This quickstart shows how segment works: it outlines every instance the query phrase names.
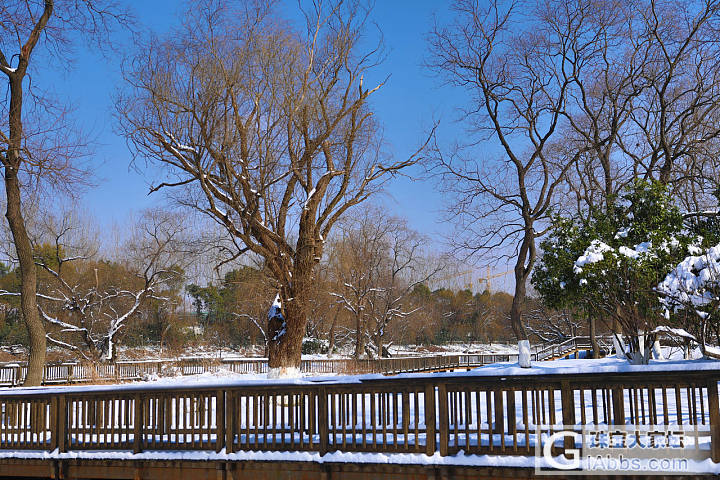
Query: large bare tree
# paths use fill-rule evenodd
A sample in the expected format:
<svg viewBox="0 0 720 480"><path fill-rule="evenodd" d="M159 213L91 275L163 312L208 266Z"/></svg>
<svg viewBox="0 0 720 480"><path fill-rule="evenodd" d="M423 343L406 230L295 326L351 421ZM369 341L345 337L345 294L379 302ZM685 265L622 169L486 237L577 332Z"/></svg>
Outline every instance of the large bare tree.
<svg viewBox="0 0 720 480"><path fill-rule="evenodd" d="M303 28L294 28L263 2L201 2L186 13L184 27L164 38L147 38L125 72L131 88L118 102L122 126L137 153L165 167L168 177L154 188L174 187L180 202L210 215L237 242L235 257L251 251L262 257L278 288L281 315L271 315L268 327L270 365L278 375L299 366L315 266L322 258L324 243L337 219L379 189L385 179L416 161L416 154L399 161L382 157L380 130L368 100L381 84L368 87L364 79L381 57L380 49L362 50L368 39L363 38L369 10L358 2L314 1L310 11L302 12Z"/></svg>
<svg viewBox="0 0 720 480"><path fill-rule="evenodd" d="M2 165L6 199L6 216L12 235L22 279L21 300L21 312L29 333L30 353L25 385L38 385L42 380L46 346L45 334L36 304L36 274L32 248L23 216L23 187L34 180L48 180L56 184L69 183L81 176L72 161L80 153L77 149L79 143L66 134L68 130L63 109L52 104L45 92L35 91L33 95L25 95L29 89L27 79L32 68L50 67L55 70L64 68L57 60L66 54L76 35L81 34L86 38L106 39L110 21L127 21L127 17L116 8L111 1L91 0L80 2L69 0L5 0L0 5L0 70L8 80L9 102L0 107L3 117L7 119L0 130L0 161Z"/></svg>
<svg viewBox="0 0 720 480"><path fill-rule="evenodd" d="M458 247L472 254L501 249L515 257L514 274L515 288L510 317L512 328L519 341L527 341L528 337L522 321L522 309L526 294L526 285L536 260L536 239L543 234L560 185L570 169L590 148L587 144L576 148L563 142L568 98L576 91L576 80L596 52L594 35L587 32L595 15L604 8L600 3L593 6L572 2L537 1L521 2L459 0L454 3L455 19L450 26L436 26L430 37L431 56L429 64L452 84L467 88L470 100L461 117L472 139L452 149L438 150L436 164L445 180L444 184L455 200L449 209L460 228L455 240Z"/></svg>

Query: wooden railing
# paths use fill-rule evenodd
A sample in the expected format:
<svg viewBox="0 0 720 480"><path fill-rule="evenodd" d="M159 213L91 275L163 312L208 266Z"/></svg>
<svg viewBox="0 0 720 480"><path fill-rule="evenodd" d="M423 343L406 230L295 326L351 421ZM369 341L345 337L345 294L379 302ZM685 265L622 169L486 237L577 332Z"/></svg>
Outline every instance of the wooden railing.
<svg viewBox="0 0 720 480"><path fill-rule="evenodd" d="M119 382L137 380L169 373L186 375L217 372L222 369L236 373L261 374L268 372L267 358L238 359L186 358L180 359L141 361L123 361L107 364L86 364L74 362L46 365L43 380L44 385L101 382ZM466 369L499 362L518 362L518 354L456 354L452 355L401 357L362 360L348 359L306 359L301 361L301 372L316 374L341 374L364 373L393 374L458 369ZM545 344L537 346L531 356L533 361L557 358L574 351L591 348L589 337L573 337L558 344ZM14 363L0 365L0 386L16 386L21 384L25 377L27 369L25 365ZM600 338L601 343L608 339Z"/></svg>
<svg viewBox="0 0 720 480"><path fill-rule="evenodd" d="M355 379L301 383L261 382L186 388L136 385L5 390L0 395L0 450L84 451L153 450L239 451L386 452L396 452L452 455L462 451L468 454L534 455L537 425L548 425L542 431L549 434L561 423L577 431L584 425L649 425L661 430L670 425L686 425L696 432L697 447L720 463L720 411L717 388L720 370L696 371L495 376L479 375L475 372L359 380ZM554 447L561 454L566 444Z"/></svg>
<svg viewBox="0 0 720 480"><path fill-rule="evenodd" d="M263 374L269 371L267 358L245 359L225 359L197 358L134 362L118 362L110 364L92 364L72 363L50 364L45 366L43 381L44 385L101 382L119 382L145 379L149 377L171 374L187 375L217 372L223 370L241 374ZM509 358L513 356L438 355L429 357L406 357L362 360L348 359L323 359L301 360L301 372L323 375L333 373L343 374L364 373L393 374L469 368ZM0 386L17 386L21 384L27 372L27 366L18 364L0 364Z"/></svg>

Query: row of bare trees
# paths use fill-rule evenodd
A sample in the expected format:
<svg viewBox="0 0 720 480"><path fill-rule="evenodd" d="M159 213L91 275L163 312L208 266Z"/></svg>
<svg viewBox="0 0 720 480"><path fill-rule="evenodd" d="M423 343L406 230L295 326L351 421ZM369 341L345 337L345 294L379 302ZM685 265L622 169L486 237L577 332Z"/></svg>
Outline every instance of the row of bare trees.
<svg viewBox="0 0 720 480"><path fill-rule="evenodd" d="M466 89L469 99L459 118L470 140L436 149L435 159L430 164L453 199L448 215L461 227L455 237L456 248L476 256L503 253L515 261L515 288L511 322L518 340L527 339L522 308L527 292L527 282L538 258L537 241L546 232L553 212L585 218L591 209L606 208L623 188L639 179L654 180L668 186L677 203L689 212L700 212L713 202L712 194L718 187L718 164L720 97L720 3L712 0L688 0L668 2L652 0L615 1L547 0L526 2L458 0L454 2L454 20L448 25L437 25L430 36L431 53L428 64L449 83Z"/></svg>
<svg viewBox="0 0 720 480"><path fill-rule="evenodd" d="M426 238L409 228L404 220L388 216L380 209L369 208L357 217L342 220L334 234L328 239L324 257L318 264L314 284L310 294L310 309L303 347L306 353L348 353L356 358L388 356L391 344L431 344L452 341L483 342L508 340L508 332L505 326L512 298L504 293L495 294L438 288L440 273L456 267L450 259L436 256L428 248ZM191 285L188 289L198 314L206 326L206 335L218 339L222 345L268 341L264 319L275 291L271 274L265 270L262 262L231 269L219 282L204 286ZM241 337L231 335L229 327L234 327Z"/></svg>

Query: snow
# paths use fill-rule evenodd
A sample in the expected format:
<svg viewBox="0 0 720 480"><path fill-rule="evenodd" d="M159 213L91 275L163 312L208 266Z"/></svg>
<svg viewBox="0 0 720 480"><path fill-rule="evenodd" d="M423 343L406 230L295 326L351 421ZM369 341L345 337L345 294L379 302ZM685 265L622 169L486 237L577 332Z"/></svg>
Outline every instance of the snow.
<svg viewBox="0 0 720 480"><path fill-rule="evenodd" d="M156 451L134 454L130 451L103 452L99 451L74 451L60 454L57 450L50 452L42 452L18 450L0 451L0 458L36 459L43 460L68 460L72 459L91 460L135 460L142 461L159 460L182 461L262 461L307 462L322 464L345 463L372 464L403 464L407 465L500 467L513 468L549 468L553 466L545 459L528 456L514 455L466 455L461 451L455 455L442 457L438 452L431 456L423 454L398 453L342 452L333 452L322 455L316 452L298 452L244 451L227 454L224 449L218 453L210 451ZM687 472L720 473L720 464L716 464L709 460L687 460ZM564 463L562 457L554 457L555 462Z"/></svg>
<svg viewBox="0 0 720 480"><path fill-rule="evenodd" d="M97 452L89 451L77 451L60 453L56 450L52 452L20 451L0 451L0 458L44 459L125 460L244 461L273 461L327 463L397 464L424 465L491 466L500 467L535 468L535 457L527 457L516 455L499 456L493 455L466 455L461 451L455 455L442 457L438 451L433 455L402 453L336 452L321 455L316 452L243 451L227 454L224 449L218 453L210 451L156 451L134 454L130 451ZM697 471L708 471L703 463ZM541 460L543 468L550 466Z"/></svg>
<svg viewBox="0 0 720 480"><path fill-rule="evenodd" d="M593 240L590 245L580 257L574 262L574 272L577 274L582 272L582 269L585 265L599 262L604 259L604 253L613 251L613 248L599 240Z"/></svg>
<svg viewBox="0 0 720 480"><path fill-rule="evenodd" d="M275 298L268 312L268 320L271 320L275 318L279 318L282 322L281 328L275 333L272 340L276 341L286 333L287 329L287 325L284 316L282 312L282 303L280 298L280 294L278 293Z"/></svg>
<svg viewBox="0 0 720 480"><path fill-rule="evenodd" d="M619 230L616 234L614 238L616 239L625 238L627 237L631 229L629 226Z"/></svg>
<svg viewBox="0 0 720 480"><path fill-rule="evenodd" d="M666 298L661 299L668 309L681 310L686 305L703 306L715 299L711 289L718 286L720 279L718 275L720 271L720 244L710 248L703 255L692 255L687 257L674 268L657 287L658 292Z"/></svg>
<svg viewBox="0 0 720 480"><path fill-rule="evenodd" d="M642 253L648 253L652 246L651 242L644 242L637 245L633 248L622 246L618 248L618 252L623 255L627 257L635 259L639 257Z"/></svg>
<svg viewBox="0 0 720 480"><path fill-rule="evenodd" d="M665 333L669 334L673 336L685 338L695 341L698 341L694 336L685 330L681 328L674 328L667 326L657 326L651 333Z"/></svg>
<svg viewBox="0 0 720 480"><path fill-rule="evenodd" d="M518 359L518 363L521 367L525 368L529 368L531 365L531 358L530 345L528 340L522 340L518 342L519 354Z"/></svg>
<svg viewBox="0 0 720 480"><path fill-rule="evenodd" d="M279 368L270 368L266 378L271 379L294 378L298 378L302 376L300 369L293 367L281 367Z"/></svg>
<svg viewBox="0 0 720 480"><path fill-rule="evenodd" d="M720 347L705 345L705 350L708 354L716 357L720 357Z"/></svg>
<svg viewBox="0 0 720 480"><path fill-rule="evenodd" d="M502 362L479 367L469 371L464 371L437 373L406 373L394 375L393 379L429 379L471 377L488 377L579 374L588 373L608 373L699 370L706 371L720 371L720 362L706 359L690 360L650 360L649 365L631 365L624 359L608 357L600 359L561 359L549 361L531 361L532 368L522 368L515 362ZM237 374L222 370L216 373L170 377L121 385L122 391L157 391L175 388L187 388L215 390L228 387L275 385L294 385L356 383L371 380L389 379L386 375L378 374L346 375L322 375L277 379L271 378L266 374ZM111 392L118 389L118 385L75 385L71 386L13 387L0 388L0 394L4 396L22 396L34 393L52 394L67 393Z"/></svg>
<svg viewBox="0 0 720 480"><path fill-rule="evenodd" d="M303 206L303 209L307 209L308 207L308 205L316 192L316 190L314 187L308 194L307 198Z"/></svg>

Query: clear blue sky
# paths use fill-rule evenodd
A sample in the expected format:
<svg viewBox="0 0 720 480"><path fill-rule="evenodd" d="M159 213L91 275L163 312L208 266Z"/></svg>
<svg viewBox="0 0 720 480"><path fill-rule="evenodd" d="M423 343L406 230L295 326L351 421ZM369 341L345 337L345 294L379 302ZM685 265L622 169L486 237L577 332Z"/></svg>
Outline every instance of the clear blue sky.
<svg viewBox="0 0 720 480"><path fill-rule="evenodd" d="M389 81L378 92L373 100L377 117L383 122L389 152L401 158L414 152L424 139L434 118L441 121L439 132L440 140L446 142L463 135L463 128L454 122L457 107L467 101L467 93L441 84L440 80L422 66L427 50L425 36L432 26L434 15L442 22L450 15L447 2L432 0L377 0L372 19L383 33L387 59L375 72L379 81L390 75ZM92 163L97 179L97 186L88 190L82 197L82 205L92 213L103 226L109 227L115 223L122 224L129 214L163 202L162 193L148 194L148 186L154 178L130 168L131 156L123 138L115 133L112 98L115 91L121 84L120 66L122 53L103 57L79 44L70 67L64 72L48 69L36 73L33 78L36 85L52 88L60 97L75 108L75 114L81 126L93 136L97 143ZM443 198L431 181L396 177L388 186L389 194L376 199L392 214L407 218L411 227L431 237L431 247L439 251L444 250L443 235L451 233L452 227L442 221ZM177 0L127 0L142 28L165 32L179 21L184 3ZM497 288L510 287L509 276L498 282ZM295 0L283 0L294 13L297 9ZM120 34L118 40L130 44L129 34ZM419 167L408 172L414 177L422 175Z"/></svg>
<svg viewBox="0 0 720 480"><path fill-rule="evenodd" d="M415 150L424 137L434 117L443 120L442 131L446 136L459 129L452 123L453 109L464 97L444 86L421 66L426 51L425 35L431 27L433 14L447 15L446 3L429 0L379 0L373 12L373 19L383 32L388 58L376 71L379 79L390 74L390 80L376 95L374 102L377 114L384 125L388 147L396 156L406 156ZM80 45L69 72L63 73L44 71L36 76L35 81L47 83L74 108L81 125L92 134L98 143L93 160L99 184L86 193L83 203L104 223L124 219L128 213L161 202L161 194L147 195L149 180L130 168L130 153L123 139L114 132L112 94L121 83L119 57L104 58ZM392 212L407 217L414 228L429 234L448 230L438 222L443 201L430 182L396 178L389 187L393 196L380 199ZM129 1L142 27L162 32L177 22L182 11L182 3L175 0ZM288 0L289 6L295 6L293 0Z"/></svg>

